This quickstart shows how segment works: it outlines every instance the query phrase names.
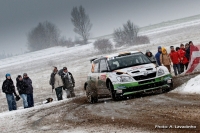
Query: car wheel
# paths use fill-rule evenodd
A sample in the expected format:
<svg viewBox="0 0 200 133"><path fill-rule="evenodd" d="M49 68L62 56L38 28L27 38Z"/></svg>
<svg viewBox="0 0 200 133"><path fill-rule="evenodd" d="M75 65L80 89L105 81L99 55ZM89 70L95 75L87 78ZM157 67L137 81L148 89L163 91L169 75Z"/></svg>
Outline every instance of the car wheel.
<svg viewBox="0 0 200 133"><path fill-rule="evenodd" d="M98 101L98 97L93 95L91 90L87 84L86 88L86 92L87 100L89 103L97 103Z"/></svg>
<svg viewBox="0 0 200 133"><path fill-rule="evenodd" d="M111 82L109 82L109 89L111 92L111 98L115 101L119 100L119 99L116 95L116 91L115 91Z"/></svg>

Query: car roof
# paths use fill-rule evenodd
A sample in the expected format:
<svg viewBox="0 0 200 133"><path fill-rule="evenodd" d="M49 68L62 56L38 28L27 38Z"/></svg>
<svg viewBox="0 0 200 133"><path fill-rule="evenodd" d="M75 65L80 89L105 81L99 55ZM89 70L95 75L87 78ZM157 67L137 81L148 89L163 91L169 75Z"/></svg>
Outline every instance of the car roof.
<svg viewBox="0 0 200 133"><path fill-rule="evenodd" d="M140 53L140 51L129 51L127 52L122 52L109 55L103 56L102 56L99 58L95 58L90 60L91 62L94 61L94 62L99 60L100 59L106 59L119 56L128 55L135 53Z"/></svg>
<svg viewBox="0 0 200 133"><path fill-rule="evenodd" d="M117 56L124 55L128 55L133 53L137 53L141 51L128 51L126 52L122 52L118 53L105 56L107 58L116 57Z"/></svg>

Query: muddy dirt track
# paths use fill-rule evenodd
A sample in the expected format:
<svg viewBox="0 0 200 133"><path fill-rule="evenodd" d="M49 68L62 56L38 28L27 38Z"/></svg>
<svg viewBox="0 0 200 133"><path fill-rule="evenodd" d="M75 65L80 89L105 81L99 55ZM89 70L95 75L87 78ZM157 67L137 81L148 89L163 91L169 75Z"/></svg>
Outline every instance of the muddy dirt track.
<svg viewBox="0 0 200 133"><path fill-rule="evenodd" d="M30 112L28 118L32 121L26 127L36 132L55 132L75 130L75 129L80 130L84 132L128 132L181 132L179 133L188 132L200 132L200 95L190 95L180 94L169 92L168 93L158 94L144 95L126 100L120 101L113 101L110 99L104 99L100 100L97 104L88 104L85 96L79 96L68 103L64 103L58 106L56 105L43 110L36 111ZM191 78L196 76L198 74L193 74L193 75L174 78L175 85L173 86L177 87ZM27 130L21 129L22 132ZM37 117L37 120L33 120Z"/></svg>

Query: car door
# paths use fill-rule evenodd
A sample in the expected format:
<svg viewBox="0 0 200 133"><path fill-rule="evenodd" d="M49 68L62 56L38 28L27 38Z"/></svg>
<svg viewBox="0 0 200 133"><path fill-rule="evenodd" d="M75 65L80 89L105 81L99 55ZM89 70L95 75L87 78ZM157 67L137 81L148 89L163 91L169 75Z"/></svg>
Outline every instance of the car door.
<svg viewBox="0 0 200 133"><path fill-rule="evenodd" d="M88 81L89 81L91 88L93 92L96 91L94 92L98 92L98 86L97 88L98 79L97 79L99 72L99 60L93 62L94 66L94 71L91 73L90 74L88 77Z"/></svg>
<svg viewBox="0 0 200 133"><path fill-rule="evenodd" d="M110 93L106 86L106 76L108 72L106 71L108 71L108 67L106 59L101 59L100 62L99 66L100 68L99 67L100 73L98 75L97 80L98 78L98 83L97 84L98 88L98 92L100 92L97 94L104 95L110 94Z"/></svg>

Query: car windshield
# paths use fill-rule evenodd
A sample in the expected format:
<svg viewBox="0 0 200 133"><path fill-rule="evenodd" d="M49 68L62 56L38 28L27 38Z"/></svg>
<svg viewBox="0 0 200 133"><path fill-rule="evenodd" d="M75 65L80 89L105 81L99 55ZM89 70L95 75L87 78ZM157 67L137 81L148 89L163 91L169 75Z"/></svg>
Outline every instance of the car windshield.
<svg viewBox="0 0 200 133"><path fill-rule="evenodd" d="M115 70L129 67L134 66L145 64L148 64L152 62L142 53L132 53L134 54L119 56L110 58L109 60L108 58L108 64L111 71Z"/></svg>

